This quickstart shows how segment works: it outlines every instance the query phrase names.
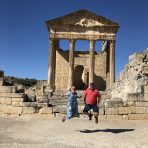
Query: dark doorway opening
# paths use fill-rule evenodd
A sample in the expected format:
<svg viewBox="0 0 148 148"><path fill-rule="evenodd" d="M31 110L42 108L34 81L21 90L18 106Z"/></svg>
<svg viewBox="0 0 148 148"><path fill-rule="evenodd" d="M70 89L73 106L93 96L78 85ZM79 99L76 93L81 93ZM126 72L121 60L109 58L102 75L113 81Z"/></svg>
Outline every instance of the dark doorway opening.
<svg viewBox="0 0 148 148"><path fill-rule="evenodd" d="M74 85L76 88L76 89L80 90L84 90L85 88L84 82L83 81L82 76L84 69L85 68L81 65L77 65L75 68L74 73Z"/></svg>

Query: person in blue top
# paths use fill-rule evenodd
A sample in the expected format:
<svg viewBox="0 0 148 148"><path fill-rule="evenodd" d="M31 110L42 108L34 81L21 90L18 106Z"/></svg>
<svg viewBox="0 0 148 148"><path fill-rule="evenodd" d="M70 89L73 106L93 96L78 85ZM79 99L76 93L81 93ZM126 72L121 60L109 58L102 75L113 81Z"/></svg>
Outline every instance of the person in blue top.
<svg viewBox="0 0 148 148"><path fill-rule="evenodd" d="M74 117L79 117L78 108L78 103L77 98L80 98L82 96L78 96L76 90L76 89L74 86L70 88L70 91L63 95L61 95L61 99L63 96L68 96L67 111L67 112L66 116L63 117L62 121L63 123L66 119L70 119Z"/></svg>

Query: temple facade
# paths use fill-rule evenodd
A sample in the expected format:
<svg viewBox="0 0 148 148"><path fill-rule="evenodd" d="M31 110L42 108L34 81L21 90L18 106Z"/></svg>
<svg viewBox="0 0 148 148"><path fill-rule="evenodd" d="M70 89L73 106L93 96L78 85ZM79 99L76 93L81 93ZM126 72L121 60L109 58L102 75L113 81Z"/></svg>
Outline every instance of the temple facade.
<svg viewBox="0 0 148 148"><path fill-rule="evenodd" d="M111 88L115 80L115 50L116 34L120 25L104 17L97 15L86 10L80 10L75 12L46 22L49 33L49 38L50 44L49 53L48 76L48 85L50 89L63 90L67 89L74 85L75 85L77 89L85 89L90 82L94 82L97 88L101 90L105 90L107 88ZM89 40L89 49L87 52L81 51L75 51L75 44L77 40ZM63 51L60 47L59 42L62 38L63 39L69 40L69 51ZM102 49L100 52L96 52L95 45L95 41L102 41Z"/></svg>

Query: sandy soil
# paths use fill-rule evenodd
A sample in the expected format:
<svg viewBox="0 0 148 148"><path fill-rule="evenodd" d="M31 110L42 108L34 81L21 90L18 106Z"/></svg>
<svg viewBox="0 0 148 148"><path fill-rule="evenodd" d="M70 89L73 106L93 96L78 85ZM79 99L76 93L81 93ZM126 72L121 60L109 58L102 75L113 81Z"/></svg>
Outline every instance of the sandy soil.
<svg viewBox="0 0 148 148"><path fill-rule="evenodd" d="M94 120L90 121L84 118L77 119L77 118L66 121L63 124L61 121L61 117L56 118L38 117L31 117L26 116L22 117L0 117L0 148L19 147L24 148L22 147L29 148L35 148L39 147L44 148L48 147L51 148L148 148L148 121L130 121L126 120L119 121L99 120L99 124L95 124Z"/></svg>

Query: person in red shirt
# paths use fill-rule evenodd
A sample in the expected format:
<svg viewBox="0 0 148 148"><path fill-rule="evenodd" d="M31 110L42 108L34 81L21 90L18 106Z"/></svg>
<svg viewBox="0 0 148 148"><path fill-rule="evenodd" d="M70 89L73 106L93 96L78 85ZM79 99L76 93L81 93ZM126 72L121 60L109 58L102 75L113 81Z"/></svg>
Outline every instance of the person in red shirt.
<svg viewBox="0 0 148 148"><path fill-rule="evenodd" d="M94 83L90 83L89 86L85 91L83 95L84 95L84 100L85 106L83 112L83 113L88 115L89 116L89 120L91 120L93 115L90 113L87 112L92 109L94 114L95 122L96 123L98 123L99 110L98 105L101 99L101 96L98 90L96 88L95 90Z"/></svg>

